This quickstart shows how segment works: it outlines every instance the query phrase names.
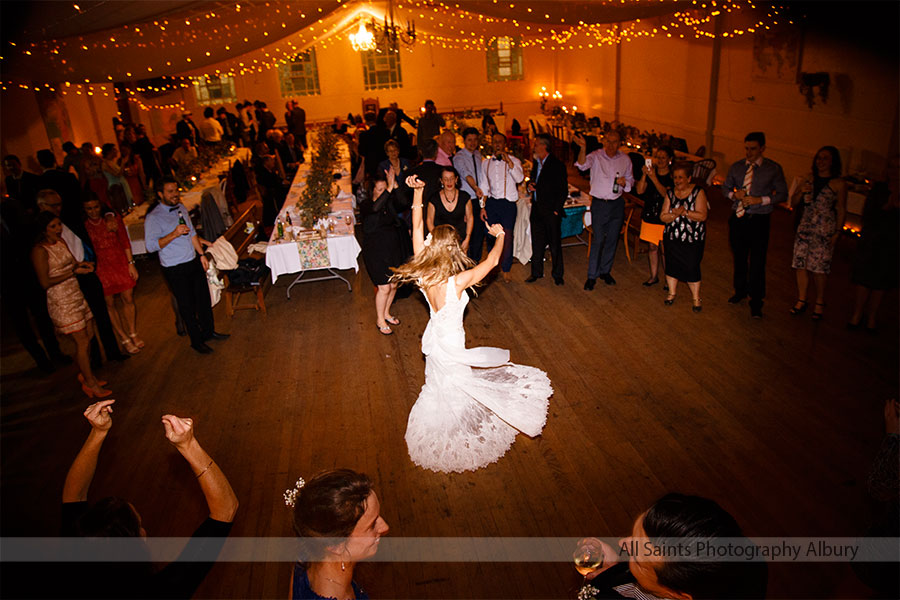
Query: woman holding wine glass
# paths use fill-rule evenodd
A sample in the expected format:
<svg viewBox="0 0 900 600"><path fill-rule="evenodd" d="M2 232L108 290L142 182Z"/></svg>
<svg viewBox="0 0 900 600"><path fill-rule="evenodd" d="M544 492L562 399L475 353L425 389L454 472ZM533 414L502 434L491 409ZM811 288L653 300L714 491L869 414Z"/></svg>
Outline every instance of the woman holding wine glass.
<svg viewBox="0 0 900 600"><path fill-rule="evenodd" d="M839 151L833 146L825 146L816 153L811 172L790 198L790 206L801 208L803 212L796 232L792 262L796 275L799 298L789 312L796 316L806 311L809 279L810 272L815 285L816 297L812 316L813 320L823 319L825 304L825 287L834 249L841 232L846 215L847 183L841 177L841 161Z"/></svg>

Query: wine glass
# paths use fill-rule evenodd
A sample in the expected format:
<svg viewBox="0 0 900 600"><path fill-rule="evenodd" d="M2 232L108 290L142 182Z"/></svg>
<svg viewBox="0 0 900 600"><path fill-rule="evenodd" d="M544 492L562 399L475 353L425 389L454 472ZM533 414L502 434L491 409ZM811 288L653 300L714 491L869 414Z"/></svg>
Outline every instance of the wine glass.
<svg viewBox="0 0 900 600"><path fill-rule="evenodd" d="M604 563L604 557L603 550L599 543L592 540L583 540L573 554L573 558L576 569L584 578L584 583L587 583L587 575L602 567Z"/></svg>

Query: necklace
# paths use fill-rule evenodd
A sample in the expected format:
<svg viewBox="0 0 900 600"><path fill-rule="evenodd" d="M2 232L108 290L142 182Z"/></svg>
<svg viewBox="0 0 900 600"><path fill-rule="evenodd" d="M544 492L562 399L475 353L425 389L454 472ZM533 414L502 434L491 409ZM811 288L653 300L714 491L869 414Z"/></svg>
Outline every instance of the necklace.
<svg viewBox="0 0 900 600"><path fill-rule="evenodd" d="M442 188L441 193L443 198L446 203L451 204L455 203L458 199L458 192L454 195L453 199L448 199L448 194L445 189L444 191Z"/></svg>

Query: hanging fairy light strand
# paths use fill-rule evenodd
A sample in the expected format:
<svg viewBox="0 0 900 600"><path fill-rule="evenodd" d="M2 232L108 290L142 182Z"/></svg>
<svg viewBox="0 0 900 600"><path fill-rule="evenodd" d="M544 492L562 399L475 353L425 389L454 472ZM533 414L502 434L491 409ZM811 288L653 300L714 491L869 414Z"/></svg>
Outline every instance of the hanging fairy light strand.
<svg viewBox="0 0 900 600"><path fill-rule="evenodd" d="M304 3L298 10L283 2L256 2L224 4L210 10L122 27L118 34L107 32L89 41L81 37L30 43L26 49L11 42L0 57L0 64L13 52L33 59L50 56L64 67L73 48L80 51L131 48L153 50L190 45L202 49L165 60L165 69L179 68L184 75L164 76L152 84L139 84L134 90L144 93L165 93L190 87L196 78L214 79L260 73L290 63L295 56L313 46L324 49L350 41L350 33L356 33L361 22L370 18L369 3L335 1L338 5L325 15L322 6L312 7ZM443 49L484 51L492 47L499 38L515 36L520 47L559 51L591 49L631 41L656 37L704 40L714 38L714 18L727 14L752 11L760 15L752 23L728 28L720 34L722 38L734 38L777 26L781 20L793 22L782 17L782 6L768 6L768 10L760 10L752 0L659 0L686 7L667 16L615 24L578 22L567 25L564 18L550 24L550 14L528 8L527 21L511 17L496 17L472 12L434 0L416 0L396 3L398 18L426 24L418 32L417 40ZM231 56L214 66L192 71L192 66L212 57L208 42L211 35L227 35L215 52ZM153 66L145 66L141 72L133 71L104 75L103 82L155 77ZM43 83L2 81L3 90L11 86L42 87ZM275 43L249 50L251 39L276 39ZM240 30L227 20L239 16L247 24ZM289 34L288 22L295 26L297 20L306 25ZM495 0L494 4L515 8L515 2ZM626 0L603 0L610 5L623 5ZM323 13L317 20L308 21L318 13ZM53 86L60 87L58 82L46 82ZM99 83L88 79L84 83Z"/></svg>

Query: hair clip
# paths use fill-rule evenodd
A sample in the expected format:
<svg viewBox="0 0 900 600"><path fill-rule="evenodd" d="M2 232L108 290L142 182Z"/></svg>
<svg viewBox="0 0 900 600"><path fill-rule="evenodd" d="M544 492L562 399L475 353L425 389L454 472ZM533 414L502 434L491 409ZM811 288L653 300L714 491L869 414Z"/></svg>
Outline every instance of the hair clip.
<svg viewBox="0 0 900 600"><path fill-rule="evenodd" d="M284 497L285 505L289 507L293 507L295 503L296 498L300 491L305 485L305 481L302 477L297 479L297 481L293 489L289 489L284 492Z"/></svg>
<svg viewBox="0 0 900 600"><path fill-rule="evenodd" d="M429 233L424 240L424 246L427 247L431 245L432 241L433 238L431 233Z"/></svg>

